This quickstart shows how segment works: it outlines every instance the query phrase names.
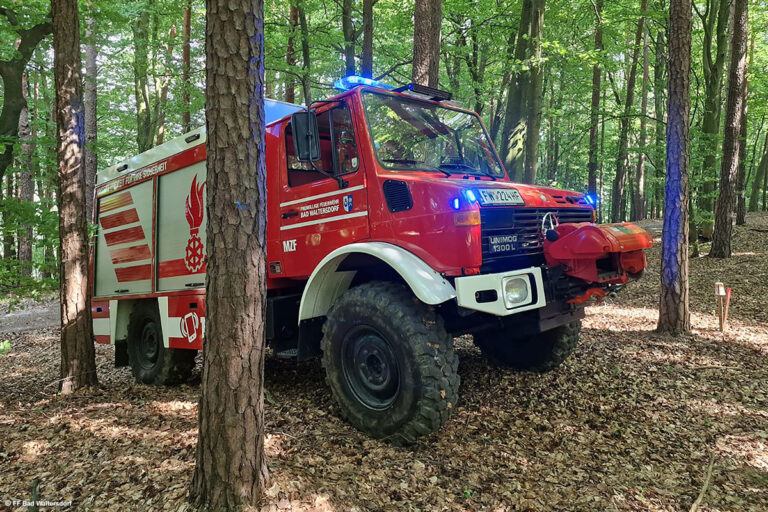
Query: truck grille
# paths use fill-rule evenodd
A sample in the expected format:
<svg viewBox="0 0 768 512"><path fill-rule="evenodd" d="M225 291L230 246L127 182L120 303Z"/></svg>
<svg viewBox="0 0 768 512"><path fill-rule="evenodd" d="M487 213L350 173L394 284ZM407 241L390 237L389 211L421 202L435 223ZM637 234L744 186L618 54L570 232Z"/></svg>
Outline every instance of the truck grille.
<svg viewBox="0 0 768 512"><path fill-rule="evenodd" d="M592 208L505 208L495 207L493 208L481 208L481 229L483 268L490 270L503 270L515 268L519 265L540 265L543 261L542 241L540 235L541 222L545 214L551 212L556 216L561 224L567 223L592 222ZM512 250L498 253L491 253L489 246L491 237L510 236L517 236Z"/></svg>

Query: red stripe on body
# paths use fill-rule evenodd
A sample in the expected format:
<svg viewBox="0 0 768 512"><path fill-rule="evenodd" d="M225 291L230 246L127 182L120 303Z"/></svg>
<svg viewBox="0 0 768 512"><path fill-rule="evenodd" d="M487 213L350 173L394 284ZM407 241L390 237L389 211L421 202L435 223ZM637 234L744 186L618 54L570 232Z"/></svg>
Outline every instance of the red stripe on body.
<svg viewBox="0 0 768 512"><path fill-rule="evenodd" d="M110 253L111 259L113 264L125 263L150 259L151 257L151 253L148 245L144 244L145 245L138 245L125 248L111 250Z"/></svg>
<svg viewBox="0 0 768 512"><path fill-rule="evenodd" d="M110 335L106 334L108 335L94 335L94 340L95 338L96 343L109 345L110 343Z"/></svg>
<svg viewBox="0 0 768 512"><path fill-rule="evenodd" d="M205 317L205 303L204 296L180 296L176 297L169 297L168 302L168 317L182 317L191 311L194 311L201 318ZM190 304L196 304L196 309L191 309Z"/></svg>
<svg viewBox="0 0 768 512"><path fill-rule="evenodd" d="M151 268L152 268L151 264L147 264L143 265L139 265L120 268L116 268L115 271L118 282L127 282L149 280L152 273Z"/></svg>
<svg viewBox="0 0 768 512"><path fill-rule="evenodd" d="M198 336L196 340L192 343L188 342L187 338L181 337L169 337L169 348L190 349L202 350L202 337Z"/></svg>
<svg viewBox="0 0 768 512"><path fill-rule="evenodd" d="M159 263L159 270L158 274L159 278L175 277L188 275L201 274L206 272L207 264L204 262L201 268L196 272L190 272L187 268L183 259L177 259L175 260L170 260Z"/></svg>
<svg viewBox="0 0 768 512"><path fill-rule="evenodd" d="M128 205L133 204L132 198L130 192L124 192L124 193L113 195L101 200L99 206L99 212L102 213L114 210Z"/></svg>
<svg viewBox="0 0 768 512"><path fill-rule="evenodd" d="M140 241L145 239L144 231L141 226L138 226L130 228L106 233L104 235L107 246L117 245L124 243Z"/></svg>
<svg viewBox="0 0 768 512"><path fill-rule="evenodd" d="M109 318L109 301L99 302L94 301L92 304L92 318L96 319L97 318Z"/></svg>
<svg viewBox="0 0 768 512"><path fill-rule="evenodd" d="M124 225L138 222L139 218L136 209L132 208L132 209L117 213L101 217L100 220L101 226L105 229L110 229Z"/></svg>

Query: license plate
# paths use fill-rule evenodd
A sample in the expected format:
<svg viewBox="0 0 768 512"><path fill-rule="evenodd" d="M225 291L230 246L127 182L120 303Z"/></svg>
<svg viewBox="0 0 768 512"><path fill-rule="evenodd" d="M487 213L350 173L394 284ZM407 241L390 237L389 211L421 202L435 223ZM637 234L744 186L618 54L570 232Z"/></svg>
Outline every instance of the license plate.
<svg viewBox="0 0 768 512"><path fill-rule="evenodd" d="M480 203L485 206L492 205L521 205L525 204L524 201L519 193L516 189L495 189L478 189Z"/></svg>
<svg viewBox="0 0 768 512"><path fill-rule="evenodd" d="M517 241L517 235L498 235L496 236L489 236L489 252L493 254L511 252L515 250L515 245Z"/></svg>

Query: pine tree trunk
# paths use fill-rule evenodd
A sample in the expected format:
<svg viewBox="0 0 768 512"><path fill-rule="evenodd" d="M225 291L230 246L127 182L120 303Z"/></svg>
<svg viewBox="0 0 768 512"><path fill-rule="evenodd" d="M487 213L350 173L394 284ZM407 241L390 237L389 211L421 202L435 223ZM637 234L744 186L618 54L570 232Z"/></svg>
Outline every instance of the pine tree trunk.
<svg viewBox="0 0 768 512"><path fill-rule="evenodd" d="M768 135L767 133L763 147L763 152L754 177L750 194L749 203L749 211L752 212L758 211L759 207L760 189L766 174L766 169L768 169Z"/></svg>
<svg viewBox="0 0 768 512"><path fill-rule="evenodd" d="M266 181L265 176L263 0L207 0L206 56L207 60L206 115L208 135L207 177L207 303L205 352L199 409L199 434L195 472L191 490L192 501L211 511L239 510L242 506L257 505L268 475L264 455L264 421L263 376L265 343L266 277ZM232 19L244 20L243 24L231 23Z"/></svg>
<svg viewBox="0 0 768 512"><path fill-rule="evenodd" d="M85 69L85 95L84 99L85 115L85 152L86 206L86 221L93 221L93 198L98 162L98 155L94 148L97 142L97 62L98 50L92 39L96 37L94 32L95 24L94 18L89 15L86 19L86 37L85 54L86 58ZM89 2L88 8L92 7Z"/></svg>
<svg viewBox="0 0 768 512"><path fill-rule="evenodd" d="M375 0L363 0L363 42L361 68L361 76L368 78L373 78L373 48L374 22L373 9Z"/></svg>
<svg viewBox="0 0 768 512"><path fill-rule="evenodd" d="M736 183L736 225L742 225L746 224L746 182L747 178L746 171L747 149L749 81L748 75L749 69L752 64L754 52L754 34L751 39L748 63L748 67L745 71L745 90L744 99L742 107L742 121L740 131L739 160L739 164Z"/></svg>
<svg viewBox="0 0 768 512"><path fill-rule="evenodd" d="M79 24L77 0L52 0L54 67L58 137L58 192L59 230L61 256L60 263L61 341L61 393L67 394L85 386L97 384L88 283L88 235L85 214L85 171L83 163L85 143Z"/></svg>
<svg viewBox="0 0 768 512"><path fill-rule="evenodd" d="M597 194L598 141L598 130L601 87L601 68L598 62L593 67L590 118L589 152L588 159L588 193L594 196ZM603 35L601 15L602 17L603 0L597 0L595 6L595 24L594 47L597 53L602 52L603 48L602 36Z"/></svg>
<svg viewBox="0 0 768 512"><path fill-rule="evenodd" d="M666 166L665 155L665 117L666 109L664 103L664 92L666 88L664 78L666 65L665 54L665 32L661 28L657 31L655 48L654 79L655 138L654 169L655 178L654 191L654 198L655 208L652 216L658 218L662 217L664 171ZM659 10L666 11L665 0L661 0Z"/></svg>
<svg viewBox="0 0 768 512"><path fill-rule="evenodd" d="M149 10L154 0L148 0L132 24L134 55L133 63L134 79L134 92L136 105L137 133L138 153L146 151L154 146L154 132L152 121L151 93L148 76L149 64L149 33L150 17Z"/></svg>
<svg viewBox="0 0 768 512"><path fill-rule="evenodd" d="M626 97L624 104L624 111L620 121L618 148L616 164L616 171L612 190L611 217L613 222L618 222L625 219L625 194L626 172L628 160L628 151L630 120L634 99L634 90L635 86L640 47L647 8L647 0L641 0L641 15L636 30L630 68L628 73Z"/></svg>
<svg viewBox="0 0 768 512"><path fill-rule="evenodd" d="M675 333L688 332L690 328L688 264L688 212L689 190L689 133L691 38L691 0L670 0L669 58L669 87L667 135L667 159L664 220L662 240L661 283L658 331Z"/></svg>
<svg viewBox="0 0 768 512"><path fill-rule="evenodd" d="M746 55L748 12L747 0L734 0L734 21L732 29L732 41L731 60L729 68L728 89L724 134L723 153L719 186L719 194L715 208L715 222L713 239L709 257L728 258L732 255L731 245L732 229L732 215L735 205L735 189L739 166L740 136L746 98Z"/></svg>
<svg viewBox="0 0 768 512"><path fill-rule="evenodd" d="M635 183L635 193L634 216L633 220L638 220L645 219L647 215L646 178L645 165L646 161L647 127L648 97L649 67L649 55L648 32L649 31L645 30L643 48L643 73L641 95L641 113L640 124L639 145L640 151L638 156L637 169Z"/></svg>

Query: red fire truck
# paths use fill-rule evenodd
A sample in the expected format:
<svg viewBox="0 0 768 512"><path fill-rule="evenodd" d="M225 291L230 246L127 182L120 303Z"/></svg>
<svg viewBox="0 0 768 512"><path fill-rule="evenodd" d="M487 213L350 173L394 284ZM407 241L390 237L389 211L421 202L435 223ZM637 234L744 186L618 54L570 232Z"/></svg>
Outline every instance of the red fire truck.
<svg viewBox="0 0 768 512"><path fill-rule="evenodd" d="M575 348L586 301L612 293L641 274L647 262L643 251L653 244L648 232L630 223L595 225L594 199L585 194L511 182L478 115L451 102L449 93L414 85L394 89L362 79L346 78L347 91L305 107L267 100L266 153L268 202L267 339L275 354L301 360L321 356L328 383L345 419L370 435L406 444L441 427L459 398L458 360L453 348L453 338L466 333L493 362L525 370L546 371L562 363ZM205 129L198 129L104 170L98 174L92 293L94 341L115 346L115 364L130 365L137 381L153 385L183 382L192 369L196 352L202 349L205 329L206 166Z"/></svg>

